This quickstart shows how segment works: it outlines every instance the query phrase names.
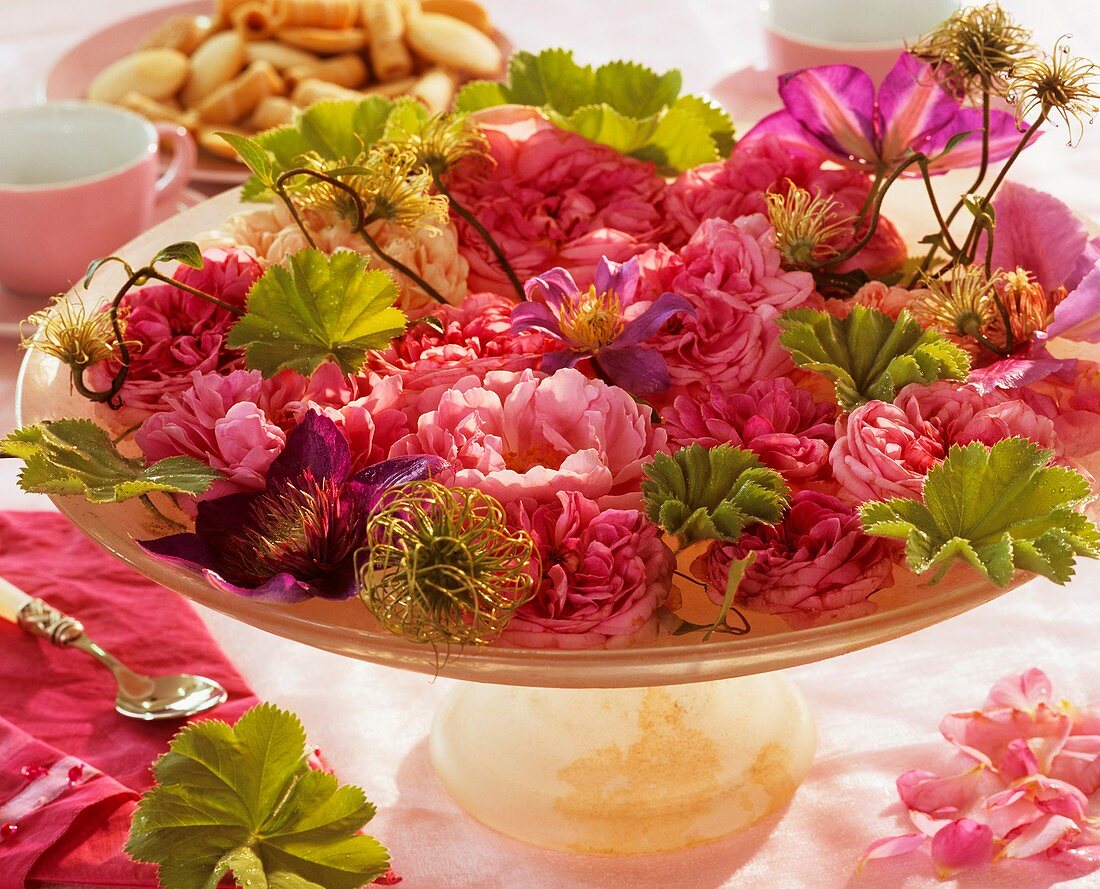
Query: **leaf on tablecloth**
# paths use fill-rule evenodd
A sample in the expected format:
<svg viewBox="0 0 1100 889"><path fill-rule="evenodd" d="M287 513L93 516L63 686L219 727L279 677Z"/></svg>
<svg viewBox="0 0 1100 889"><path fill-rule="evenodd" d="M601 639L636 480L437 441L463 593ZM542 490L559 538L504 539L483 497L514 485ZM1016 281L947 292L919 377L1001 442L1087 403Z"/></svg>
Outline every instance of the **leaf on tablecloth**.
<svg viewBox="0 0 1100 889"><path fill-rule="evenodd" d="M205 492L221 475L218 471L191 457L179 456L166 458L147 466L141 460L123 457L104 429L87 419L62 419L54 421L45 421L18 429L0 441L0 453L23 459L26 463L18 481L23 491L60 495L82 494L90 501L100 503L116 502L155 492L197 495Z"/></svg>
<svg viewBox="0 0 1100 889"><path fill-rule="evenodd" d="M906 540L908 566L918 574L939 567L938 579L956 559L967 562L1000 587L1009 584L1016 568L1040 574L1058 583L1066 583L1074 573L1075 556L1100 557L1100 529L1078 509L1092 495L1089 482L1079 471L1049 464L1052 453L1023 438L1007 438L990 447L979 442L952 447L946 459L928 473L923 490L924 502L902 498L864 504L860 514L868 534Z"/></svg>
<svg viewBox="0 0 1100 889"><path fill-rule="evenodd" d="M228 873L248 889L357 889L388 870L388 853L375 839L357 833L373 816L376 810L357 786L339 786L335 776L309 768L305 731L296 716L266 703L246 712L234 727L212 719L183 728L153 768L158 785L144 795L135 814L125 852L137 860L159 865L159 878L166 889L212 887Z"/></svg>

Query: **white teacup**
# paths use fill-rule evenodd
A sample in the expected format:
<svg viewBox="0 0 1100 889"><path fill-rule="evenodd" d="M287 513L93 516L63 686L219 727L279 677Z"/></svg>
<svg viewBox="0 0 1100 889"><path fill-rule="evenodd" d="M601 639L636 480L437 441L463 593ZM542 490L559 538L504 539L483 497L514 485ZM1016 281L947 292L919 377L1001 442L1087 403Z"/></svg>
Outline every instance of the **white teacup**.
<svg viewBox="0 0 1100 889"><path fill-rule="evenodd" d="M195 164L196 148L187 131L173 125L152 123L127 110L90 102L61 102L0 110L0 283L17 292L41 295L62 291L81 277L90 260L107 255L150 226L157 201L174 201L189 179ZM159 175L158 152L161 138L173 144L173 159L165 174Z"/></svg>
<svg viewBox="0 0 1100 889"><path fill-rule="evenodd" d="M848 64L863 68L878 83L892 66L905 44L933 28L958 8L959 0L764 0L765 29L769 66L774 71L780 72L827 64Z"/></svg>

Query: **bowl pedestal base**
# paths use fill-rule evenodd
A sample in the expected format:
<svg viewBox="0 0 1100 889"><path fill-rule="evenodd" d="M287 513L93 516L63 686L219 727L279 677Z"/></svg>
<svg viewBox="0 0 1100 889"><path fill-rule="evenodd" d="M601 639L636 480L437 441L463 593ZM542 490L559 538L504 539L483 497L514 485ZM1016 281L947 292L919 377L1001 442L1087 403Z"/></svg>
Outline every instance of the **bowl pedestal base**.
<svg viewBox="0 0 1100 889"><path fill-rule="evenodd" d="M433 765L450 794L469 814L500 832L538 846L581 853L623 855L670 851L714 840L747 827L787 804L812 763L816 737L812 718L803 697L787 678L774 673L686 685L617 689L548 689L464 683L451 692L436 715L430 743Z"/></svg>

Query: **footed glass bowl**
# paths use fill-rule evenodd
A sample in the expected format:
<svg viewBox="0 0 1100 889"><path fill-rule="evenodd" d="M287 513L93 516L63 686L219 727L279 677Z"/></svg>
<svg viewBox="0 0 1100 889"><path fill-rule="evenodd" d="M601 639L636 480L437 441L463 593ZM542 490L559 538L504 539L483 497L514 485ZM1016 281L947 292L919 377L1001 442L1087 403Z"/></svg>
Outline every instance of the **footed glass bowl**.
<svg viewBox="0 0 1100 889"><path fill-rule="evenodd" d="M744 636L717 635L710 641L666 634L654 643L614 650L533 650L491 646L439 652L385 632L360 603L316 600L288 606L253 601L210 587L199 575L152 558L134 540L172 533L138 502L95 506L78 497L57 497L56 506L89 537L151 579L207 607L283 637L343 655L400 668L488 684L460 686L440 710L430 747L441 778L461 804L486 823L514 836L551 847L603 853L658 851L711 840L758 820L786 803L811 765L814 727L800 695L786 680L769 672L830 657L908 634L978 606L1004 592L961 565L933 586L899 568L895 586L874 595L875 612L842 622L794 628L779 617L751 613L752 631ZM67 368L40 352L27 353L18 384L17 412L21 424L63 417L94 417L99 409L71 391ZM162 247L218 227L241 206L233 190L205 202L151 229L118 252L138 266ZM123 281L120 267L111 265L100 271L89 291L75 294L91 306L103 303ZM708 602L691 602L685 589L684 618L702 623L715 607Z"/></svg>

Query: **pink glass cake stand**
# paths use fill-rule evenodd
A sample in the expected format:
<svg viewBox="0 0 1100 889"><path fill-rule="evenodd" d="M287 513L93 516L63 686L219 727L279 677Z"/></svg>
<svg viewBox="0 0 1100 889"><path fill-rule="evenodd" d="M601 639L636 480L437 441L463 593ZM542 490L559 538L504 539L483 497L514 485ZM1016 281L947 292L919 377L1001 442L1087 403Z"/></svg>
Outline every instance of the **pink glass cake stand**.
<svg viewBox="0 0 1100 889"><path fill-rule="evenodd" d="M743 637L720 636L711 641L669 636L647 646L615 650L528 650L491 647L451 650L444 663L434 650L382 631L358 602L311 601L291 606L257 603L210 587L196 574L152 559L133 541L168 533L139 502L95 506L78 497L57 497L56 506L91 539L150 578L200 604L280 636L346 656L415 671L464 679L437 713L430 745L434 764L447 789L468 812L501 832L546 847L592 853L624 854L670 850L715 839L752 824L785 805L809 770L815 745L814 724L801 694L778 670L823 659L908 634L971 609L1004 592L960 566L934 587L901 571L897 585L876 595L876 612L848 621L794 630L778 618L753 614L753 632ZM71 392L66 368L40 352L29 352L18 382L17 410L21 424L69 416L93 417L94 407ZM118 254L139 265L163 246L215 228L240 207L236 192L224 193L163 222L121 249ZM72 296L97 306L122 283L113 266L102 271L89 290Z"/></svg>

